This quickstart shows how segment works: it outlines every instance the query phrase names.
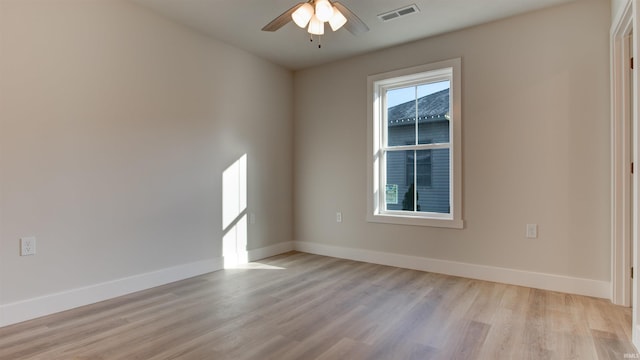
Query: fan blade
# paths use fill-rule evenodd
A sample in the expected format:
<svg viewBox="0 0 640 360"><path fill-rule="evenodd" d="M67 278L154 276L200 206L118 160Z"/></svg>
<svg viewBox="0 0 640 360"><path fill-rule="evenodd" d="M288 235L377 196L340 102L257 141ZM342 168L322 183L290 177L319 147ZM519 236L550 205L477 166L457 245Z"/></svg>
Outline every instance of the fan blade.
<svg viewBox="0 0 640 360"><path fill-rule="evenodd" d="M355 35L369 31L368 26L350 10L342 4L338 2L334 2L333 5L347 18L347 22L344 26L348 31Z"/></svg>
<svg viewBox="0 0 640 360"><path fill-rule="evenodd" d="M286 11L266 25L262 29L262 31L268 31L273 32L279 29L291 21L292 21L291 15L301 6L305 4L304 2L301 2Z"/></svg>

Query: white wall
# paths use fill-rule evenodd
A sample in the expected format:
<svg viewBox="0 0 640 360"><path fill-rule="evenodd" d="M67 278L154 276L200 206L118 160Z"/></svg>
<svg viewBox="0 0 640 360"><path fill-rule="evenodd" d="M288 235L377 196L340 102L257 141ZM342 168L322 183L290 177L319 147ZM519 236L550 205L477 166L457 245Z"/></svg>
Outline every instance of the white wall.
<svg viewBox="0 0 640 360"><path fill-rule="evenodd" d="M248 153L248 211L255 213L255 223L249 226L249 249L257 249L292 240L292 73L245 52L197 34L123 0L1 0L0 13L0 305L19 302L108 281L187 264L220 260L221 252L222 171L243 154ZM19 237L37 236L37 256L18 257Z"/></svg>
<svg viewBox="0 0 640 360"><path fill-rule="evenodd" d="M294 236L297 241L323 246L327 245L536 272L600 281L610 282L610 234L609 53L610 1L588 0L536 12L428 39L295 73L294 177L295 181ZM463 64L463 201L465 229L461 230L366 223L366 80L368 75L461 56ZM525 239L526 223L539 223L539 239ZM335 223L335 212L343 211L343 223Z"/></svg>

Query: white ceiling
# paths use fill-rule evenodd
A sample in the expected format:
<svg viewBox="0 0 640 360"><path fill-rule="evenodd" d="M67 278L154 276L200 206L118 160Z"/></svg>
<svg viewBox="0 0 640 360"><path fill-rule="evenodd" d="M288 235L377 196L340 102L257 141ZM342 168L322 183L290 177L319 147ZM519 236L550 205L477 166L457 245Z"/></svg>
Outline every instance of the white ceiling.
<svg viewBox="0 0 640 360"><path fill-rule="evenodd" d="M366 23L371 28L369 32L355 36L343 28L333 33L327 25L322 41L323 45L321 49L309 42L308 33L291 22L276 32L264 32L260 29L273 19L297 3L306 0L131 0L219 40L243 49L293 70L301 69L395 45L464 28L543 8L576 0L339 0ZM377 18L378 14L397 9L415 3L421 12L384 23Z"/></svg>

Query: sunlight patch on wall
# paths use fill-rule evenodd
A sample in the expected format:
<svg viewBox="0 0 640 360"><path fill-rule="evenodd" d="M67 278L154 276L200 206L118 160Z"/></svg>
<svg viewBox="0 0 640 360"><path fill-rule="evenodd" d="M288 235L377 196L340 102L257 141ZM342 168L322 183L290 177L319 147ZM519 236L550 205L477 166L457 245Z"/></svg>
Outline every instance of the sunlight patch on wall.
<svg viewBox="0 0 640 360"><path fill-rule="evenodd" d="M222 228L224 232L222 242L222 252L224 259L224 264L225 268L248 262L247 242L247 156L245 153L222 173Z"/></svg>

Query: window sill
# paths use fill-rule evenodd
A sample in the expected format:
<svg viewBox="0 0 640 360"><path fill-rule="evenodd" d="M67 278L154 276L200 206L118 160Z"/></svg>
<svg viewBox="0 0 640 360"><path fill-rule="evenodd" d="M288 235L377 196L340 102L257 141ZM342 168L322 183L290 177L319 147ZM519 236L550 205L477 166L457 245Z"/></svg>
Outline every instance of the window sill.
<svg viewBox="0 0 640 360"><path fill-rule="evenodd" d="M414 217L403 215L381 214L370 214L366 217L368 222L392 224L404 225L421 226L445 228L460 229L464 229L464 221L460 219L440 219L436 218Z"/></svg>

